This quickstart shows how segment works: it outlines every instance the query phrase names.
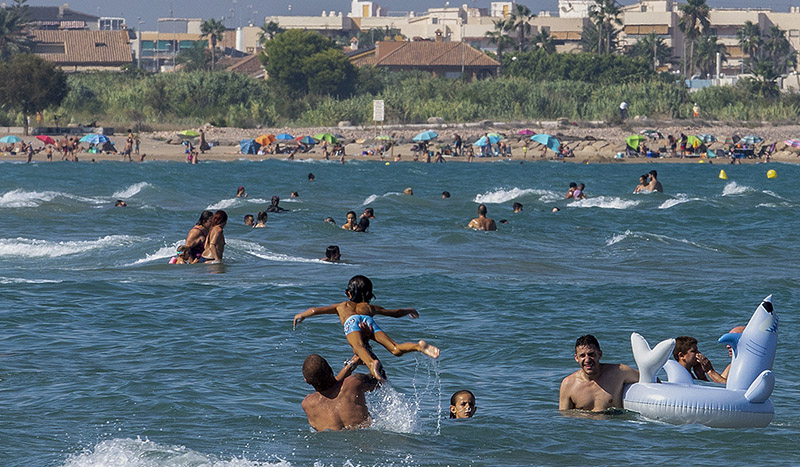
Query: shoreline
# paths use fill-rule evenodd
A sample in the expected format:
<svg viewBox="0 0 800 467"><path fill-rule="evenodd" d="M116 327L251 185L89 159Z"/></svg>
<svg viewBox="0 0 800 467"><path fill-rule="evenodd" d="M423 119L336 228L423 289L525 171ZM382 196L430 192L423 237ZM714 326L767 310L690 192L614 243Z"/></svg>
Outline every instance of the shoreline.
<svg viewBox="0 0 800 467"><path fill-rule="evenodd" d="M730 164L730 158L678 157L614 157L625 151L625 137L649 128L657 129L663 135L664 139L647 139L646 144L653 149L668 147L666 135L694 135L705 133L721 138L733 134L755 134L764 138L764 142L755 146L756 154L763 145L777 144L770 160L775 162L800 163L800 150L786 146L784 140L800 136L800 125L763 126L757 127L695 121L686 125L664 124L646 120L632 122L628 125L599 127L595 122L583 127L576 123L554 122L535 122L507 124L496 123L449 125L440 124L393 126L385 128L349 127L278 128L261 129L220 128L207 125L199 127L205 130L208 140L213 146L211 150L199 156L198 161L218 161L286 159L288 154L243 155L239 153L238 141L264 134L289 133L298 137L325 132L344 135L346 160L372 160L380 162L414 162L411 139L424 128L433 128L440 136L431 142L431 147L435 152L439 146L452 143L454 133L463 137L464 145L471 144L485 133L497 132L504 135L512 150L511 158L487 157L475 157L473 162L489 162L508 159L515 161L559 161L584 164L595 163L703 163ZM154 131L140 134L140 154L147 154L143 162L154 161L186 162L182 141L174 131ZM575 157L559 158L550 150L541 158L542 146L516 133L523 128L553 135L573 149ZM394 157L388 151L383 158L376 155L366 156L362 152L376 149L382 143L374 138L382 131L395 137ZM78 153L78 161L122 161L121 155ZM321 149L315 148L306 153L297 152L296 160L323 160ZM1 154L0 161L26 161L25 155ZM124 147L125 133L109 137L118 149ZM467 162L466 157L444 156L445 162ZM42 144L32 136L20 136L25 142L33 141L36 148ZM38 153L33 156L33 162L45 162L44 153ZM737 159L744 164L752 164L765 161L757 159ZM711 143L709 149L718 150L726 146L721 143ZM61 161L61 153L54 152L53 161ZM529 141L529 150L524 155L523 148L525 141ZM140 158L133 154L134 163ZM421 156L417 162L426 163ZM330 158L338 163L338 158Z"/></svg>

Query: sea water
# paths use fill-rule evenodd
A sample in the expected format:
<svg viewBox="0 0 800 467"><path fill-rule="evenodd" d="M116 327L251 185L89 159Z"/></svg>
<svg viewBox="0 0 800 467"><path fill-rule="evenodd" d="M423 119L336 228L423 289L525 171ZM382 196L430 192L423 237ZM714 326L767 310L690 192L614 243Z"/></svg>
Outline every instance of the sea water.
<svg viewBox="0 0 800 467"><path fill-rule="evenodd" d="M41 466L466 465L615 465L628 463L730 465L798 462L800 384L791 362L800 349L797 338L800 165L724 166L729 180L718 179L720 164L655 164L587 165L513 162L422 164L351 161L347 163L260 161L137 164L103 161L92 163L3 163L0 183L0 464ZM727 351L715 340L733 326L745 324L761 300L770 293L781 322L775 367L774 420L766 429L712 429L697 425L671 426L628 414L609 418L566 416L557 411L560 379L577 369L573 356L575 338L588 332L597 336L603 348L603 361L633 364L629 334L637 330L652 343L680 335L692 335L720 372L727 364ZM374 427L358 431L313 433L299 404L311 390L300 375L305 356L319 352L337 369L351 354L336 316L315 316L292 329L292 316L308 307L342 301L347 280L357 273L372 278L379 306L418 308L420 319L378 317L379 325L398 341L425 339L442 349L438 361L415 353L398 358L377 348L392 383L368 396ZM227 210L225 262L221 265L168 265L168 260L204 209ZM471 420L448 420L449 395L462 388L476 393L478 414ZM368 233L350 232L322 221L327 215L344 224L347 210L360 214L367 205L376 211ZM266 229L245 228L242 217L266 209L273 194L289 212L270 215ZM466 229L479 203L487 204L490 218L509 220L492 233ZM631 194L640 174L657 168L666 193ZM586 200L562 199L570 181L586 183ZM320 261L328 245L339 245L343 261L334 265ZM235 198L238 185L245 185L248 198ZM524 212L512 214L512 202L524 203ZM115 199L125 199L129 207L114 208ZM769 168L777 170L777 179L765 178Z"/></svg>

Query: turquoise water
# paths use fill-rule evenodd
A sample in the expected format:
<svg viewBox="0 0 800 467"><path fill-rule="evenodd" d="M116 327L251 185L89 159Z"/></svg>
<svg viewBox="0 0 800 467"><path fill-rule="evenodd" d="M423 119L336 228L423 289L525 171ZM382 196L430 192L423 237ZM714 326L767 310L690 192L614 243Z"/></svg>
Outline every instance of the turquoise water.
<svg viewBox="0 0 800 467"><path fill-rule="evenodd" d="M616 465L621 463L729 465L798 462L800 385L788 362L800 349L793 335L799 305L797 232L800 228L800 165L580 165L553 163L411 164L239 161L200 163L3 164L0 179L0 363L0 464L13 465L251 466L258 465ZM679 335L692 334L719 371L726 365L727 351L715 340L736 324L744 324L761 300L770 293L781 322L774 393L775 419L766 429L729 430L659 424L630 414L607 420L563 416L556 410L560 380L578 368L572 357L574 338L591 331L604 348L603 361L633 364L628 335L637 330L653 343ZM312 433L299 404L309 390L299 369L308 353L321 353L336 367L351 354L335 316L313 317L293 331L292 316L308 307L341 301L347 280L356 273L372 277L379 306L418 308L420 320L377 318L395 340L427 339L443 349L438 362L416 354L398 358L378 349L393 384L369 397L374 428L341 433ZM169 266L167 260L203 209L227 210L225 265ZM465 387L477 394L476 418L456 422L446 418L450 394ZM321 221L328 215L343 223L348 209L360 213L368 204L377 214L367 234L344 231ZM241 217L263 209L275 193L292 212L270 215L267 229L246 229ZM490 218L510 220L495 233L466 230L479 202L487 203ZM631 195L640 174L657 168L666 194ZM588 200L568 202L560 198L570 181L587 183ZM340 245L344 262L335 265L319 262L328 244ZM237 185L246 185L248 199L234 198ZM524 203L524 213L512 214L513 201ZM114 199L127 200L128 208L113 208ZM777 169L778 179L766 179L767 168ZM414 197L401 194L406 186L414 187ZM730 180L716 178L724 167Z"/></svg>

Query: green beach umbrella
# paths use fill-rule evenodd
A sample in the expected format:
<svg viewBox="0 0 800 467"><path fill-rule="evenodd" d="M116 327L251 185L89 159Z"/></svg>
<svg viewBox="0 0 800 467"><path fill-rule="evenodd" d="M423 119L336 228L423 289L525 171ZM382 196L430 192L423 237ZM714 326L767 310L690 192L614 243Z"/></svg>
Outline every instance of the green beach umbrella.
<svg viewBox="0 0 800 467"><path fill-rule="evenodd" d="M179 136L191 138L200 136L200 134L198 131L189 129L190 130L185 130L178 133Z"/></svg>
<svg viewBox="0 0 800 467"><path fill-rule="evenodd" d="M629 135L626 139L627 146L638 151L640 143L647 140L647 136L641 135Z"/></svg>
<svg viewBox="0 0 800 467"><path fill-rule="evenodd" d="M321 133L314 136L314 139L320 141L325 141L331 144L333 144L338 143L338 139L333 135L329 133Z"/></svg>
<svg viewBox="0 0 800 467"><path fill-rule="evenodd" d="M693 135L689 135L687 138L686 147L696 148L703 144L701 140L697 137Z"/></svg>

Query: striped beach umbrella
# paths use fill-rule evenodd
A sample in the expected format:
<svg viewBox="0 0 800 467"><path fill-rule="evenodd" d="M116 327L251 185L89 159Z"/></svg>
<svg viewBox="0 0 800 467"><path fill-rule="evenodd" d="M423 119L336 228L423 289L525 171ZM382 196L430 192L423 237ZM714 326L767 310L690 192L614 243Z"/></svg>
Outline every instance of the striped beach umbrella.
<svg viewBox="0 0 800 467"><path fill-rule="evenodd" d="M784 143L788 146L796 148L800 148L800 139L786 139Z"/></svg>
<svg viewBox="0 0 800 467"><path fill-rule="evenodd" d="M709 144L717 141L716 137L710 134L700 134L696 136L701 141L706 144Z"/></svg>
<svg viewBox="0 0 800 467"><path fill-rule="evenodd" d="M751 145L760 143L764 141L763 138L760 137L756 135L747 135L742 138L739 142L744 144L748 144Z"/></svg>

